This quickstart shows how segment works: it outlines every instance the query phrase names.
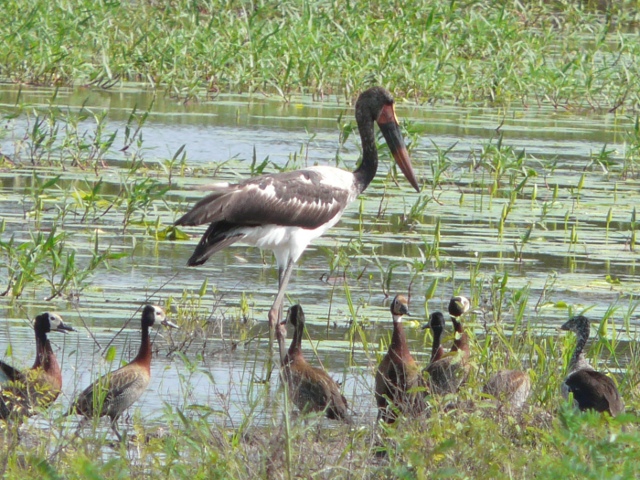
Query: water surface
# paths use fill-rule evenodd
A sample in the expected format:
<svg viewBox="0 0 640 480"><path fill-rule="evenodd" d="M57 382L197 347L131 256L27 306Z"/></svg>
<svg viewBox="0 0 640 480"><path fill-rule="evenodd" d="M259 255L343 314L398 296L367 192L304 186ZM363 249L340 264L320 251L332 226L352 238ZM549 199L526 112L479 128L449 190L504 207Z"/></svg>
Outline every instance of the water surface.
<svg viewBox="0 0 640 480"><path fill-rule="evenodd" d="M631 249L634 210L640 200L636 170L622 176L634 119L622 115L577 113L519 106L509 108L422 106L399 102L396 113L414 133L411 147L414 167L426 186L418 195L401 176L393 183L388 151L383 145L378 175L370 187L346 212L339 224L318 240L304 254L289 286L290 301L303 304L317 359L306 342L307 358L319 361L340 381L364 422L374 418L373 372L390 334L389 295L410 291L413 325L408 326L411 348L420 362L426 362L431 339L416 326L431 312L445 307L452 293L474 294L487 315L470 318L467 326L482 339L482 319L492 321L490 287L495 276L509 275L502 321L508 327L513 320L512 293L527 288L526 325L542 336L559 334L554 330L568 317L565 303L599 321L613 304L616 329L622 340L634 338L638 323L633 294L638 291L635 250ZM36 231L48 232L54 224L69 235L67 242L81 264L89 261L97 232L100 246L127 254L94 273L71 295L44 301L51 293L46 284L31 284L19 299L0 298L0 353L11 345L11 362L24 367L33 363L33 335L27 320L45 310L56 310L80 331L76 334L50 336L64 368L64 406L94 377L134 357L139 340L137 308L145 302L170 303L182 309L195 298L206 278L209 290L195 308L199 319L209 319L208 339L197 338L185 352L193 371L179 358L167 354L173 344L166 331L157 336L152 385L140 404L144 418L157 419L165 403L188 409L195 404L213 409L221 422L232 425L251 410L259 423L278 417L275 408L263 400L266 357L266 315L277 286L273 257L239 244L218 253L203 267L188 268L185 264L205 228L188 229L190 241L157 240L139 221L123 230L121 210L102 205L86 219L72 192L86 191L102 178L104 200L115 199L123 186L149 177L171 188L148 206L144 220L166 227L204 194L192 187L216 181L232 181L248 177L255 149L258 164L268 157L265 173L284 167L324 164L352 169L359 157L359 141L353 133L340 149L338 123L351 121L353 109L331 98L322 103L299 97L287 105L278 97L225 95L190 105L132 88L119 91L59 90L53 103L65 112L107 112L107 131L118 131L116 141L99 171L61 168L53 162L0 170L0 212L5 226L2 241L26 242ZM34 112L46 110L52 102L52 90L1 86L0 111L19 115L5 121L0 151L11 159L18 155L25 161L25 134L34 126ZM495 147L502 132L502 147L526 153L523 165L506 170L498 192L492 196L489 144ZM151 107L141 146L120 152L125 125L135 105L139 113ZM62 175L57 184L45 192L43 216L35 216L33 183ZM183 174L176 166L170 179L162 168L184 144L186 155ZM358 334L352 350L347 336L354 317L348 303L346 286L353 302L355 319L366 336L366 346ZM448 168L434 187L432 168L439 151L447 151ZM511 201L510 175L521 181L526 170L535 172ZM150 169L128 173L133 149L142 157ZM117 360L111 365L100 357L110 340L117 349ZM0 258L0 291L5 289L7 254ZM439 283L434 298L425 303L425 291L435 278ZM603 149L610 151L606 167L594 161ZM96 124L90 117L79 124L90 135ZM424 209L410 216L413 204L431 198ZM439 222L438 254L429 256ZM501 227L504 208L511 209ZM424 269L415 266L423 255ZM19 111L15 104L32 105ZM544 290L553 277L553 289ZM271 392L278 391L272 378Z"/></svg>

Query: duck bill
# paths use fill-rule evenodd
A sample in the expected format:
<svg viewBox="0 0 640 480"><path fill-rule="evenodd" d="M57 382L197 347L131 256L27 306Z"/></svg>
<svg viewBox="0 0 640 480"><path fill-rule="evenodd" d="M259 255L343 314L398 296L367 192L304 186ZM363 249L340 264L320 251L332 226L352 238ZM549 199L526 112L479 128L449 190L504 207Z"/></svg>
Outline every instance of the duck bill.
<svg viewBox="0 0 640 480"><path fill-rule="evenodd" d="M76 331L72 326L62 323L57 326L56 331L67 334L66 333L71 331L75 332Z"/></svg>
<svg viewBox="0 0 640 480"><path fill-rule="evenodd" d="M417 192L421 191L414 173L410 158L405 145L395 113L393 105L385 105L377 120L378 125L394 158L396 163L404 175Z"/></svg>
<svg viewBox="0 0 640 480"><path fill-rule="evenodd" d="M568 331L571 329L568 326L568 322L567 322L560 327L558 328L561 330Z"/></svg>
<svg viewBox="0 0 640 480"><path fill-rule="evenodd" d="M173 329L179 329L179 326L165 318L161 323L162 326Z"/></svg>

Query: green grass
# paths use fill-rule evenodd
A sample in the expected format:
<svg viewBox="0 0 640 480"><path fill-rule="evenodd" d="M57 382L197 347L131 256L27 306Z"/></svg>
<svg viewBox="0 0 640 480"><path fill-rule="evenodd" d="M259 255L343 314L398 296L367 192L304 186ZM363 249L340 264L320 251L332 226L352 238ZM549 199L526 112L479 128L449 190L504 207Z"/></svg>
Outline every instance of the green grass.
<svg viewBox="0 0 640 480"><path fill-rule="evenodd" d="M533 1L496 3L487 1L421 1L404 4L389 1L373 4L363 1L289 1L277 2L176 0L171 2L135 2L72 0L36 1L25 8L23 1L9 0L2 4L5 15L16 20L0 25L0 34L5 46L0 57L0 76L6 81L42 85L87 85L109 88L122 82L137 82L186 100L227 92L269 92L288 100L294 93L306 92L319 98L330 93L349 99L371 83L383 83L398 95L422 103L454 102L541 105L572 109L637 110L640 105L640 83L636 59L640 54L640 41L637 36L638 4L635 0L616 2Z"/></svg>
<svg viewBox="0 0 640 480"><path fill-rule="evenodd" d="M613 419L594 413L579 413L560 400L557 387L561 378L542 361L530 365L530 373L534 379L534 390L527 406L518 413L497 409L491 400L482 398L479 393L486 374L499 368L519 366L505 361L507 355L514 354L512 358L526 358L534 340L526 335L523 341L518 334L504 340L473 342L475 368L468 382L455 399L459 406L452 410L448 405L452 398L430 398L430 413L414 419L401 419L392 426L378 426L370 422L361 422L352 428L312 415L302 420L285 407L282 389L271 393L265 386L245 408L241 422L233 424L224 403L212 398L208 405L188 404L193 372L203 368L185 358L178 390L184 394L182 406L168 405L151 420L143 421L134 413L126 430L128 444L114 443L106 421L89 423L80 431L61 415L62 408L59 404L42 414L37 424L32 422L22 427L19 440L14 430L0 430L0 464L5 478L143 478L154 476L182 479L195 478L475 478L484 479L501 478L582 479L635 478L639 473L640 435L637 429L638 418L632 412ZM552 339L536 343L537 352L551 364L563 362L560 345ZM619 386L633 411L638 403L633 385L622 378ZM640 356L636 353L629 360L629 371L638 371ZM268 401L274 416L266 420L259 416ZM564 342L568 353L573 342Z"/></svg>
<svg viewBox="0 0 640 480"><path fill-rule="evenodd" d="M635 274L640 133L638 116L614 119L628 126L615 141L624 143L620 152L603 143L581 158L536 157L516 144L520 137L500 124L530 107L627 112L639 109L637 1L617 2L599 11L596 2L449 2L381 3L359 2L120 2L40 1L30 4L9 0L3 3L3 15L16 21L0 23L0 76L7 82L114 89L133 81L183 101L209 98L223 91L277 94L286 102L299 93L349 100L366 85L379 82L413 103L499 104L499 112L487 122L496 132L461 154L457 145L433 145L424 169L425 187L420 196L395 187L393 169L379 177L337 227L317 242L324 283L312 284L328 301L319 305L306 304L306 287L295 282L303 304L330 342L313 338L316 357L344 364L342 375L366 386L388 341L388 314L379 298L406 288L427 313L454 293L468 294L483 313L470 320L474 369L456 410L445 411L447 400L431 399L432 414L381 429L358 406L363 398L353 398L359 424L353 429L317 418L297 419L278 390L261 384L249 358L259 355L268 295L247 288L233 275L218 278L207 271L173 273L185 262L169 252L190 238L170 225L195 195L184 186L204 177L223 181L305 165L314 143L313 132L282 167L254 150L252 159L216 158L212 165L190 165L188 144L162 158L146 150L142 135L151 111L132 109L120 131L114 132L105 109L56 107L56 91L36 108L15 98L15 108L6 108L0 171L9 180L0 200L9 213L0 221L0 303L14 317L52 305L71 312L85 305L87 320L98 312L119 319L130 304L151 297L160 299L183 328L155 345L172 358L180 373L178 392L150 417L142 404L133 409L126 429L131 444L114 444L105 422L88 425L76 436L76 424L62 417L61 402L20 428L0 426L0 470L6 478L527 478L638 478L640 352L637 348L637 278ZM614 420L593 414L578 414L561 400L559 389L574 340L553 330L561 318L591 308L595 335L589 346L590 359L615 376L630 413ZM479 396L489 374L503 368L527 369L535 385L529 404L520 414L504 412ZM240 419L232 418L230 399L216 395L198 403L196 389L218 385L206 363L245 349L242 383L229 388L246 393ZM261 288L273 284L270 254L251 256L239 249L219 254L217 264L242 265L235 255L253 260L257 267L239 271ZM99 276L125 277L134 268L151 278L111 302L115 289ZM424 157L424 125L409 121L403 126L414 158ZM354 124L339 117L335 164L344 165L343 151L355 133ZM411 332L411 347L423 364L430 344L427 334ZM12 132L14 116L27 120L26 132ZM192 382L196 373L202 373L212 385Z"/></svg>

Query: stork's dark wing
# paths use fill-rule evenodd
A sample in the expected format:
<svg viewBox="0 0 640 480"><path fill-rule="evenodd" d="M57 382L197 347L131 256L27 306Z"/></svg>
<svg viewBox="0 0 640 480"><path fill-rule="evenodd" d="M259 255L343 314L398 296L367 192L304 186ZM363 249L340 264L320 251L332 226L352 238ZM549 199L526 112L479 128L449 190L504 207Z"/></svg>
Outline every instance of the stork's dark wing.
<svg viewBox="0 0 640 480"><path fill-rule="evenodd" d="M185 225L189 226L222 221L239 226L245 225L250 226L268 224L287 226L298 226L311 229L316 228L328 222L342 212L351 198L352 193L346 180L350 174L341 170L325 168L322 172L315 169L307 169L251 178L239 184L222 187L198 202L192 209L177 221L175 225ZM331 183L323 172L336 171L336 181Z"/></svg>

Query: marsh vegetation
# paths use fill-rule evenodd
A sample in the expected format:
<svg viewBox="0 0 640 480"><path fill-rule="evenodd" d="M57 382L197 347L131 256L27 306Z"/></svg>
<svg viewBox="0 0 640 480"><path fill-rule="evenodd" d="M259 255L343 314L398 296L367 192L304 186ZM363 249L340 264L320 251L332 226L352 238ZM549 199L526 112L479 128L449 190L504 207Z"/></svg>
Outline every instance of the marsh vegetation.
<svg viewBox="0 0 640 480"><path fill-rule="evenodd" d="M26 14L21 2L8 1L3 8L11 21L0 25L8 49L0 60L2 129L0 139L0 351L21 367L33 361L33 335L27 319L54 309L81 332L52 340L63 369L63 394L51 408L16 429L2 426L0 465L8 478L169 478L424 478L428 477L521 478L632 478L638 476L637 386L639 366L637 244L640 161L636 14L630 1L601 10L589 2L528 2L495 8L490 2L386 4L372 10L357 2L247 3L181 2L36 2ZM172 223L204 194L193 187L314 164L329 164L352 170L360 154L350 101L363 87L381 82L396 94L398 113L423 190L416 194L399 178L385 149L376 180L340 222L306 251L289 288L288 304L303 304L309 337L302 342L310 363L327 367L353 408L355 427L339 426L319 416L298 419L274 378L264 383L267 333L266 314L277 284L273 258L241 245L219 253L203 268L184 266L203 230L173 228ZM417 327L435 310L444 310L452 293L468 295L477 313L467 319L473 366L457 410L447 410L448 399L432 399L430 415L377 427L373 390L374 369L387 350L391 329L388 301L397 293L407 294L415 327L406 326L412 353L420 364L428 362L431 337ZM136 308L144 302L161 303L181 330L157 334L150 390L123 420L126 440L115 443L107 423L97 421L77 432L77 421L62 416L75 396L93 379L133 358L139 341ZM593 320L588 358L616 380L628 412L613 419L573 410L559 395L574 339L556 330L569 316L583 313ZM502 368L524 369L531 375L533 391L522 413L504 412L479 393L490 374Z"/></svg>

